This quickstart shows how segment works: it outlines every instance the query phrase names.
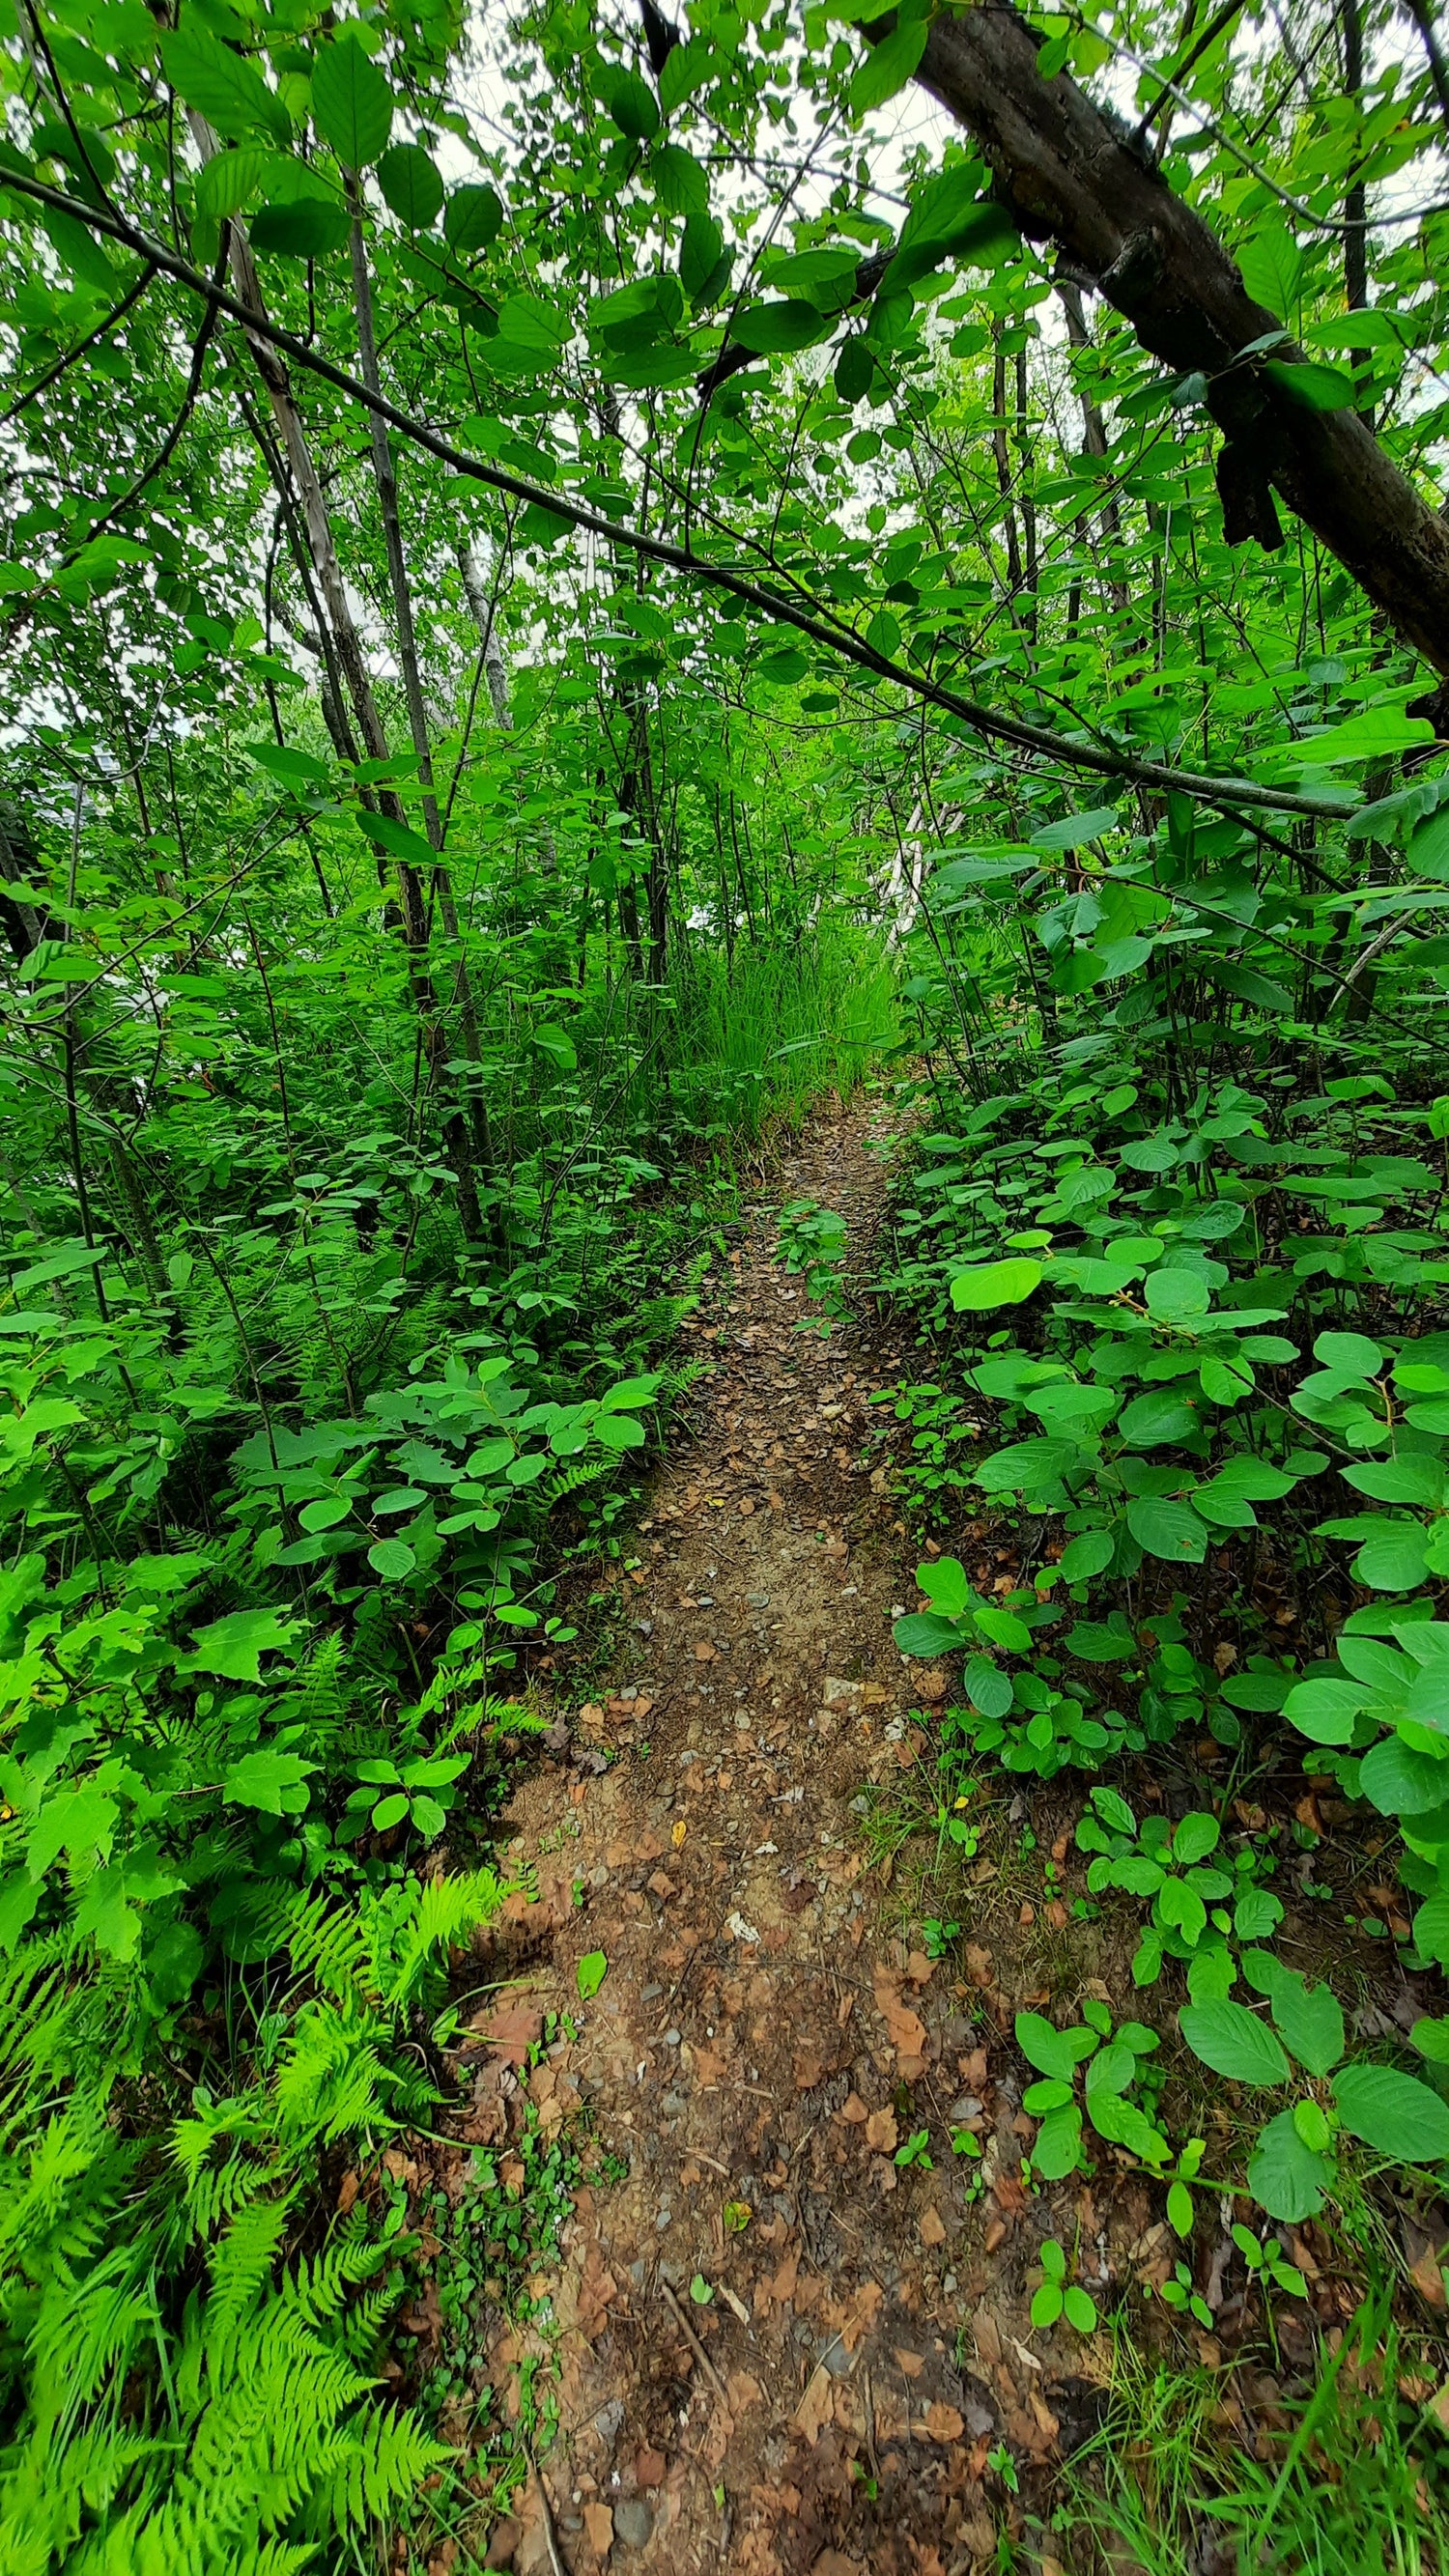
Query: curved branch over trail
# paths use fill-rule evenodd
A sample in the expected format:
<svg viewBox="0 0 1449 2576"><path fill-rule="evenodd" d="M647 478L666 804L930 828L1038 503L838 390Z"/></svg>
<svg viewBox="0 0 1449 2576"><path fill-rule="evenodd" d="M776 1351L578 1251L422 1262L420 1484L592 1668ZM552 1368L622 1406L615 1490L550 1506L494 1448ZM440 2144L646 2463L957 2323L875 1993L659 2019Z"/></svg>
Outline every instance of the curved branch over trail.
<svg viewBox="0 0 1449 2576"><path fill-rule="evenodd" d="M1177 791L1227 810L1264 810L1321 818L1351 815L1361 800L1350 794L1325 794L1194 772L1139 757L1110 740L1080 741L966 696L878 650L806 591L773 589L724 562L606 516L566 496L464 451L251 306L241 302L137 226L0 166L0 187L64 212L150 261L154 267L243 326L250 338L280 353L458 474L514 501L532 503L610 545L622 546L689 579L719 589L853 665L958 718L981 737L1096 776L1161 792ZM773 580L788 578L767 562Z"/></svg>

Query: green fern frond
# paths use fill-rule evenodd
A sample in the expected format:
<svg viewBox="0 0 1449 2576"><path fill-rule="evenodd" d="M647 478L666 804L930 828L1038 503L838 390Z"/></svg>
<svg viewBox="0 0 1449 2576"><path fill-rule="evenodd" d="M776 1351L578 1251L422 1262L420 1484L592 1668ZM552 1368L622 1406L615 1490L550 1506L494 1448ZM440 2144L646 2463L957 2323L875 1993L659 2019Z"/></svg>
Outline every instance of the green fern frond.
<svg viewBox="0 0 1449 2576"><path fill-rule="evenodd" d="M388 2095L397 2091L397 2082L383 2066L376 2043L380 2036L376 2021L359 2006L339 2006L321 2000L304 2008L296 2020L276 2075L275 2096L279 2125L295 2141L317 2138L330 2142L349 2132L390 2122Z"/></svg>
<svg viewBox="0 0 1449 2576"><path fill-rule="evenodd" d="M307 1900L295 1899L285 1942L296 1973L309 1977L337 1999L356 1993L376 2000L377 1991L362 1912L357 1904L338 1904L321 1893Z"/></svg>
<svg viewBox="0 0 1449 2576"><path fill-rule="evenodd" d="M236 2212L211 2255L211 2288L205 2311L208 2375L216 2382L232 2376L245 2321L256 2306L271 2276L286 2230L293 2194L270 2201L254 2201Z"/></svg>
<svg viewBox="0 0 1449 2576"><path fill-rule="evenodd" d="M610 1452L600 1457L576 1461L541 1482L538 1489L550 1509L586 1486L613 1472L618 1463L616 1453Z"/></svg>
<svg viewBox="0 0 1449 2576"><path fill-rule="evenodd" d="M341 2319L350 2294L363 2282L372 2279L388 2260L387 2246L369 2238L360 2228L343 2228L334 2243L310 2261L301 2258L283 2283L279 2295L280 2308L318 2336Z"/></svg>
<svg viewBox="0 0 1449 2576"><path fill-rule="evenodd" d="M463 1942L475 1929L496 1919L504 1894L493 1871L486 1868L467 1875L443 1876L409 1890L414 1912L389 1961L376 1961L377 1984L396 2011L416 1999L427 1966L438 1951Z"/></svg>
<svg viewBox="0 0 1449 2576"><path fill-rule="evenodd" d="M382 2516L412 2494L426 2475L450 2462L454 2454L427 2435L412 2417L374 2411L353 2421L348 2452L326 2501L336 2520L361 2523L371 2516Z"/></svg>

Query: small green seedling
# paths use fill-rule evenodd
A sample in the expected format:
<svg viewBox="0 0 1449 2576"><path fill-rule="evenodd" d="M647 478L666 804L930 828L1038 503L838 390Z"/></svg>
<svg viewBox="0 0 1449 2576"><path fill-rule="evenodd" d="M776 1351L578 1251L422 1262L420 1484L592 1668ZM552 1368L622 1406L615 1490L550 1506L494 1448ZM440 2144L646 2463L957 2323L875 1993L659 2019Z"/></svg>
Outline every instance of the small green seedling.
<svg viewBox="0 0 1449 2576"><path fill-rule="evenodd" d="M1190 2267L1186 2262L1177 2261L1172 2279L1160 2285L1158 2293L1163 2303L1178 2313L1187 2312L1204 2330L1211 2330L1214 2322L1212 2311L1194 2287Z"/></svg>
<svg viewBox="0 0 1449 2576"><path fill-rule="evenodd" d="M1087 2335L1095 2331L1098 2321L1097 2309L1089 2294L1079 2284L1067 2281L1067 2256L1061 2245L1049 2237L1040 2246L1040 2256L1044 2277L1032 2298L1030 2314L1032 2325L1040 2329L1049 2328L1063 2318L1080 2334Z"/></svg>
<svg viewBox="0 0 1449 2576"><path fill-rule="evenodd" d="M912 2133L909 2137L895 2152L894 2163L898 2168L918 2167L925 2170L933 2170L933 2161L929 2152L929 2131L923 2128Z"/></svg>
<svg viewBox="0 0 1449 2576"><path fill-rule="evenodd" d="M1250 2275L1266 2282L1271 2280L1275 2286L1292 2296L1307 2297L1307 2283L1301 2269L1282 2259L1279 2239L1274 2235L1260 2242L1244 2224L1233 2224L1231 2231L1233 2243L1242 2255Z"/></svg>

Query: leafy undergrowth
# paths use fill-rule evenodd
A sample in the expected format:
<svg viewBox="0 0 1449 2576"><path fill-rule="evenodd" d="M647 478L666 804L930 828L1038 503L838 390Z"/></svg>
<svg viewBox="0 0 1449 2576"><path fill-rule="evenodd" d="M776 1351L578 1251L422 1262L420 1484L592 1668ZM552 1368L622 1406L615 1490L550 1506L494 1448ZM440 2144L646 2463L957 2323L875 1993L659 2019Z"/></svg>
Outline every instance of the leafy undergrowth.
<svg viewBox="0 0 1449 2576"><path fill-rule="evenodd" d="M1439 1167L1402 1151L1445 1123L1408 1049L1395 1093L1382 1071L1332 1078L1315 1096L1208 1082L1174 1116L1137 1041L1116 1040L1062 1102L1024 1066L1016 1090L956 1109L951 1131L927 1135L900 1197L887 1289L918 1312L929 1361L883 1408L874 1446L928 1542L918 1608L895 1621L899 1648L940 1667L914 1784L865 1819L935 1947L971 1961L973 1943L1014 1951L1034 1992L1017 2016L1028 2188L1150 2177L1161 2239L1118 2323L1150 2346L1165 2317L1235 2388L1258 2367L1315 2429L1285 2465L1268 2444L1261 2491L1217 2461L1221 2562L1357 2566L1347 2543L1360 2479L1350 2413L1371 2381L1391 2392L1374 2510L1402 2547L1436 2563L1439 2418L1415 2416L1444 2380L1449 2211L1449 1618L1449 1333L1440 1330L1449 1260ZM1313 2557L1301 2533L1317 2475L1346 2500ZM1345 2322L1367 2300L1377 2321L1359 2366L1341 2368ZM1145 2364L1127 2360L1118 2423L1146 2402ZM1136 2513L1119 2463L1107 2492Z"/></svg>

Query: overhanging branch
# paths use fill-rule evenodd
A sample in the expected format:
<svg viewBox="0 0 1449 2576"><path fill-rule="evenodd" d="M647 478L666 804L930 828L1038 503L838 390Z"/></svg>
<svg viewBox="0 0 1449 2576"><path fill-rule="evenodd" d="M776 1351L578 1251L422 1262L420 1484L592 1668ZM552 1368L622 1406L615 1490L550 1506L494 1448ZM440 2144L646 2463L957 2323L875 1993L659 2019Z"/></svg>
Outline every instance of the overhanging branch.
<svg viewBox="0 0 1449 2576"><path fill-rule="evenodd" d="M134 252L308 373L327 384L452 471L514 501L538 506L609 545L621 545L687 579L721 591L797 632L830 653L956 718L985 739L1097 777L1163 794L1175 792L1228 809L1255 809L1331 819L1355 812L1358 800L1348 795L1332 797L1195 772L1139 758L1113 745L1082 743L979 702L876 650L850 628L727 565L607 516L460 449L281 327L245 305L173 252L129 222L22 175L0 167L0 187L61 211Z"/></svg>

